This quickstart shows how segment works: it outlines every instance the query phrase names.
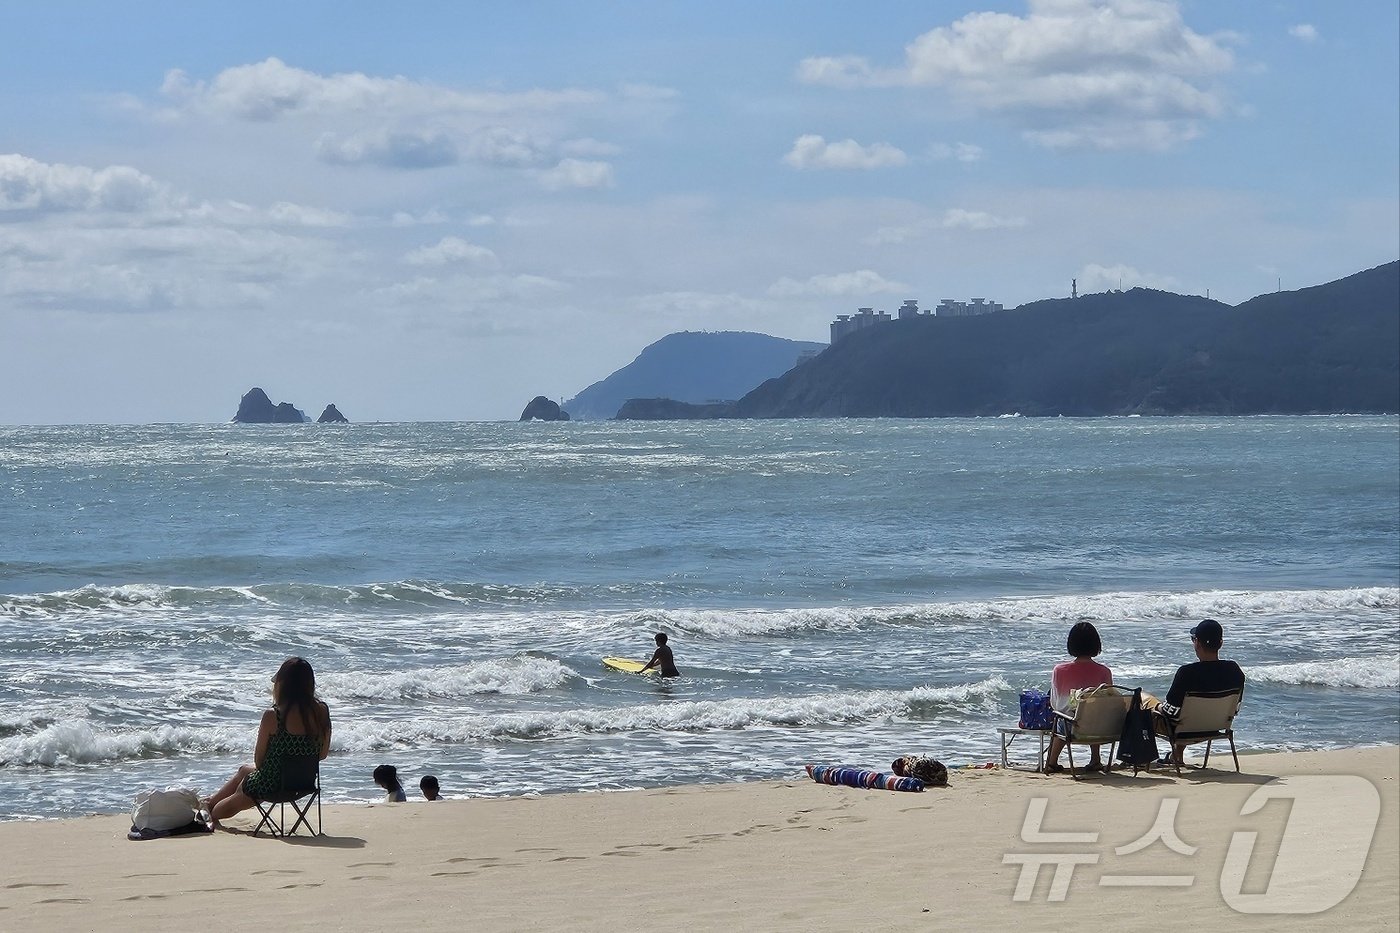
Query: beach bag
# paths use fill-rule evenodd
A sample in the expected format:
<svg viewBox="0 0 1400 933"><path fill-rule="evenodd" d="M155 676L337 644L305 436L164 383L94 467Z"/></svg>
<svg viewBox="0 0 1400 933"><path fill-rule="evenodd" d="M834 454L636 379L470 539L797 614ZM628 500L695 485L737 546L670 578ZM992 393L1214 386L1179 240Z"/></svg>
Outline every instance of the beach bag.
<svg viewBox="0 0 1400 933"><path fill-rule="evenodd" d="M1049 697L1044 693L1035 689L1020 692L1020 716L1019 727L1023 729L1047 730L1052 728L1054 718L1051 708Z"/></svg>
<svg viewBox="0 0 1400 933"><path fill-rule="evenodd" d="M191 789L174 787L163 790L143 791L136 796L132 817L133 830L170 831L184 826L196 820L201 801L197 792Z"/></svg>
<svg viewBox="0 0 1400 933"><path fill-rule="evenodd" d="M1134 690L1119 741L1117 757L1119 761L1136 769L1147 767L1158 760L1158 752L1152 714L1142 706L1142 692L1140 687Z"/></svg>

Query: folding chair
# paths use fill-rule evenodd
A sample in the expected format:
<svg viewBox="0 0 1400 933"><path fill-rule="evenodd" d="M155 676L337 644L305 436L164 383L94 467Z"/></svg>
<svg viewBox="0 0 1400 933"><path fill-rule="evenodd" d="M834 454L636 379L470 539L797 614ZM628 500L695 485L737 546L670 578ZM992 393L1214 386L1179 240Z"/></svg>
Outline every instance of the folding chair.
<svg viewBox="0 0 1400 933"><path fill-rule="evenodd" d="M1172 749L1173 764L1182 757L1180 753L1187 745L1206 742L1206 753L1200 768L1207 767L1212 741L1222 738L1228 740L1237 773L1240 767L1233 737L1233 721L1242 702L1243 686L1235 690L1212 692L1188 692L1182 702L1179 715L1175 718L1162 717ZM1181 764L1176 764L1176 774L1181 775Z"/></svg>
<svg viewBox="0 0 1400 933"><path fill-rule="evenodd" d="M273 837L293 836L299 827L304 826L313 837L321 834L321 818L319 766L320 758L314 755L288 757L283 763L281 787L255 802L262 818L254 832L254 836L265 827ZM285 806L290 803L297 817L289 830L285 825ZM314 830L309 821L309 812L313 801L316 806L316 825Z"/></svg>
<svg viewBox="0 0 1400 933"><path fill-rule="evenodd" d="M1073 760L1073 746L1110 744L1110 748L1105 771L1111 770L1116 746L1121 736L1133 692L1111 685L1101 685L1081 692L1072 715L1055 710L1057 733L1063 738L1069 758L1071 776L1075 781L1080 779Z"/></svg>

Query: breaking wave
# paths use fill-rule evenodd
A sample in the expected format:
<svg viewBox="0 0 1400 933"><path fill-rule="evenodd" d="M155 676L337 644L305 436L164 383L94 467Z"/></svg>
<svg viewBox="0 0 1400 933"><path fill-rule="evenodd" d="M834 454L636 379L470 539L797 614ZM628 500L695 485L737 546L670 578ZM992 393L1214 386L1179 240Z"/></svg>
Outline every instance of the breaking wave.
<svg viewBox="0 0 1400 933"><path fill-rule="evenodd" d="M976 683L944 687L919 687L904 691L883 690L788 697L763 697L677 702L609 708L601 707L511 712L430 720L363 720L337 722L332 741L333 752L362 752L396 747L419 748L426 744L458 744L476 741L525 740L571 735L622 733L641 730L689 733L769 727L802 727L877 721L900 716L924 716L951 706L976 706L980 711L991 708L1009 684L998 676ZM108 761L227 753L246 750L250 735L246 725L204 728L165 726L134 730L100 729L87 720L63 720L31 733L0 738L0 766L72 766Z"/></svg>
<svg viewBox="0 0 1400 933"><path fill-rule="evenodd" d="M549 603L579 595L579 588L559 585L518 586L503 584L452 583L411 580L382 583L343 585L291 583L203 587L137 583L114 586L87 585L77 589L37 594L0 595L0 615L35 622L67 615L114 611L171 612L182 610L215 611L251 607L266 608L327 609L387 608L400 603L406 610L472 607L494 608Z"/></svg>
<svg viewBox="0 0 1400 933"><path fill-rule="evenodd" d="M439 668L425 668L392 673L379 673L366 671L324 674L319 679L318 688L327 699L359 699L392 700L457 697L484 694L522 695L557 688L579 675L566 665L554 659L525 656Z"/></svg>
<svg viewBox="0 0 1400 933"><path fill-rule="evenodd" d="M1370 689L1400 688L1400 653L1386 657L1350 658L1307 662L1246 667L1246 676L1252 681L1269 684L1342 687Z"/></svg>
<svg viewBox="0 0 1400 933"><path fill-rule="evenodd" d="M1316 614L1338 615L1360 611L1393 612L1400 608L1400 588L1375 587L1331 590L1242 592L1232 591L1206 591L1190 593L1116 593L1015 598L876 608L830 608L766 610L650 610L635 614L635 621L670 627L689 634L713 637L739 637L822 631L838 632L874 626L972 624L1091 621L1102 624L1127 620L1193 620L1209 616L1237 618Z"/></svg>

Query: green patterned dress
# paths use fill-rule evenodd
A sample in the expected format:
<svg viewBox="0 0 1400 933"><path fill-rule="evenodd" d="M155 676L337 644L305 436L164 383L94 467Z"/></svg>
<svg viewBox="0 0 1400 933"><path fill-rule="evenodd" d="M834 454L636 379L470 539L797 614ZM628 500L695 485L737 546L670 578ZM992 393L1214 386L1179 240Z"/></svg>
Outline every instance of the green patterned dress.
<svg viewBox="0 0 1400 933"><path fill-rule="evenodd" d="M292 734L286 730L283 711L275 710L277 717L277 730L269 739L261 766L246 776L242 786L243 792L256 801L281 790L283 765L288 758L312 755L320 756L321 744L319 736Z"/></svg>

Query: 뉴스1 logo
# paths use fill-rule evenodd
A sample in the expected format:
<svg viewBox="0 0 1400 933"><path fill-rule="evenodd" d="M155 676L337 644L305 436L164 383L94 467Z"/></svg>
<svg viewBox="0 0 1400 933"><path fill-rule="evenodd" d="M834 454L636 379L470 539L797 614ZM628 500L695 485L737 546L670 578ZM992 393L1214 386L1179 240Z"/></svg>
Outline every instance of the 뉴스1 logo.
<svg viewBox="0 0 1400 933"><path fill-rule="evenodd" d="M1307 775L1257 788L1244 802L1239 815L1246 818L1261 812L1272 800L1288 801L1291 805L1272 865L1253 864L1261 830L1225 824L1221 831L1232 831L1218 881L1220 894L1230 909L1247 914L1314 914L1333 908L1349 895L1359 881L1380 816L1380 794L1370 781L1355 775ZM1021 865L1012 901L1030 902L1042 867L1053 866L1046 902L1065 901L1077 867L1100 864L1100 852L1058 852L1005 853L1002 863ZM1114 857L1125 858L1159 843L1181 856L1194 856L1200 848L1183 840L1175 828L1180 798L1163 798L1151 828L1142 837L1113 848ZM1049 800L1039 797L1030 799L1019 837L1027 845L1081 846L1099 843L1100 832L1050 832L1042 829ZM1191 887L1197 875L1104 873L1097 880L1098 887ZM1262 891L1246 893L1246 878L1252 870L1266 881Z"/></svg>

